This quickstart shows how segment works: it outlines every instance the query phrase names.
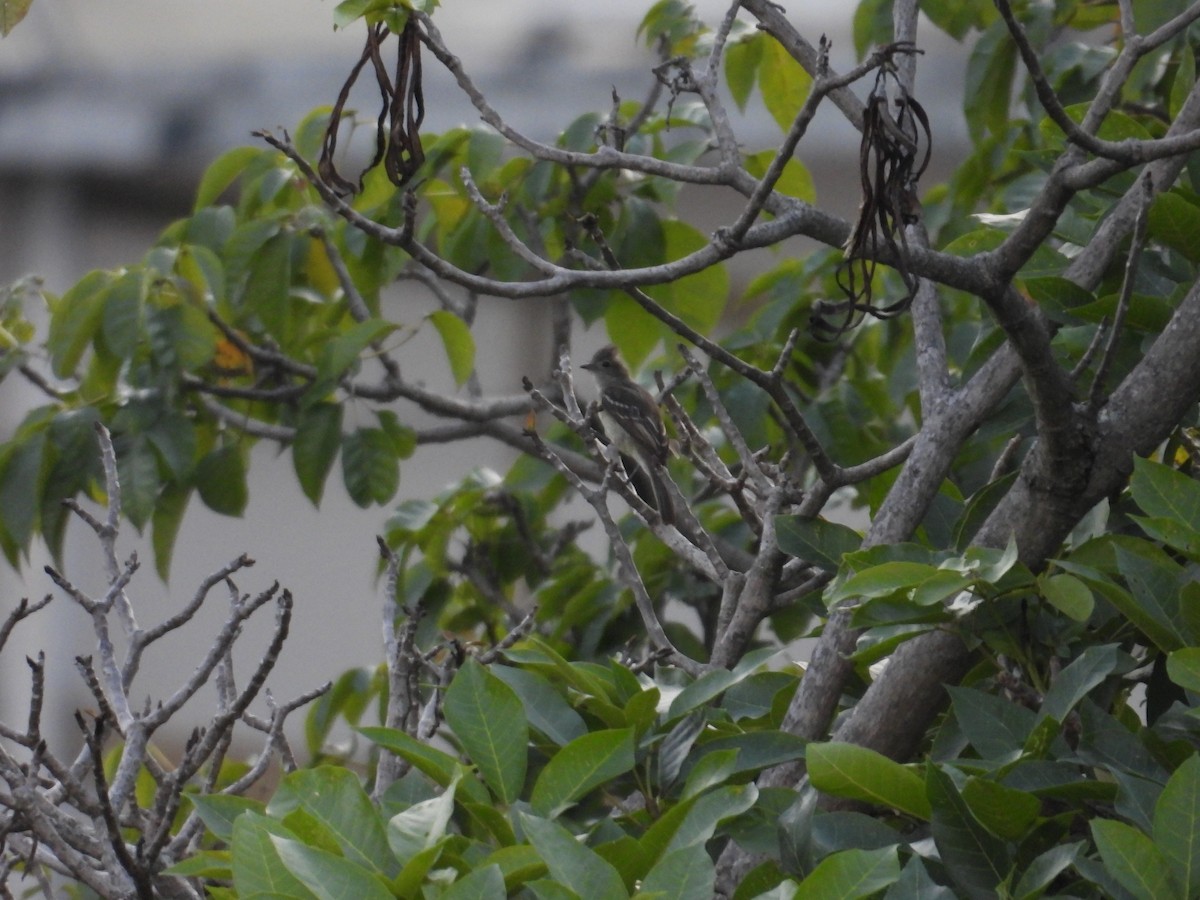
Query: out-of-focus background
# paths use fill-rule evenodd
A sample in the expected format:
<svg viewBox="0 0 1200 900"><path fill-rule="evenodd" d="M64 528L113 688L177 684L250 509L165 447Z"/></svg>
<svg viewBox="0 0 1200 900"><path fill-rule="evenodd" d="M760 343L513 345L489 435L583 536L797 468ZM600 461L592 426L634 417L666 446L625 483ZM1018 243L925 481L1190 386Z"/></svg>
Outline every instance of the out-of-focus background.
<svg viewBox="0 0 1200 900"><path fill-rule="evenodd" d="M333 0L125 0L100 4L85 0L34 0L31 13L0 45L0 286L36 274L51 292L62 292L87 271L138 261L166 225L189 210L200 173L220 152L252 141L253 129L291 127L314 107L330 104L362 49L362 29L333 30ZM241 520L215 516L193 501L178 539L170 585L154 576L149 550L132 532L123 536L122 553L138 548L145 564L130 591L143 625L155 622L181 607L203 577L245 551L259 562L238 580L243 592L258 592L277 578L296 595L292 635L270 683L281 700L314 686L355 665L374 665L382 656L375 541L389 511L360 509L349 502L336 471L330 477L322 507L316 511L297 487L289 458L262 444L253 455L250 505ZM537 138L550 139L581 112L608 110L613 87L624 98L640 98L651 87L654 59L635 32L650 0L444 0L434 20L479 87L511 124ZM0 561L0 616L24 596L57 595L48 608L22 624L0 661L0 721L22 722L29 693L24 654L47 650L50 741L73 741L72 710L90 703L71 661L94 643L86 615L52 587L44 572L46 553L36 548L18 573ZM935 170L925 181L932 185L966 150L959 100L967 51L927 29L917 95L933 118ZM483 382L499 391L518 391L523 368L546 359L549 341L535 326L540 304L484 303L479 362ZM849 218L857 207L857 134L831 109L826 109L796 154L813 171L820 205ZM400 497L430 497L477 465L505 469L512 453L494 444L478 442L422 450L402 468ZM214 596L204 621L146 659L141 688L162 697L192 670L225 616L224 599ZM825 0L789 5L790 20L814 43L823 32L833 40L832 66L841 71L854 63L850 28L853 5ZM479 122L476 113L432 60L425 65L426 131ZM65 573L86 590L101 591L104 584L97 543L75 522L67 535ZM736 197L684 194L684 215L704 230L736 216ZM420 373L433 386L450 384L440 347L411 343L401 361L407 374ZM0 439L4 439L39 398L12 378L0 388ZM734 124L745 145L755 149L770 147L780 135L770 118L756 106ZM242 675L268 641L269 613L241 639ZM426 300L397 291L392 313L413 322L429 310ZM730 0L694 0L698 12L715 26ZM734 285L744 284L765 257L747 257L734 267ZM595 328L580 341L587 350L605 341Z"/></svg>

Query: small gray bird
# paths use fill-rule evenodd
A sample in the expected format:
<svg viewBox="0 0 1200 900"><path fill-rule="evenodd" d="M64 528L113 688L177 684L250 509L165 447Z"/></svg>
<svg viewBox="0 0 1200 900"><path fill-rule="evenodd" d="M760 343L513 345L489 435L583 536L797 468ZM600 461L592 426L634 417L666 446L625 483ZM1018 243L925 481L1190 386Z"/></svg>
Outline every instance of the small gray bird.
<svg viewBox="0 0 1200 900"><path fill-rule="evenodd" d="M597 351L592 360L581 366L595 377L600 393L598 408L600 421L605 433L621 454L632 482L639 495L656 509L665 524L674 524L674 505L663 479L663 468L666 464L670 449L660 410L652 395L633 379L614 346L608 345Z"/></svg>

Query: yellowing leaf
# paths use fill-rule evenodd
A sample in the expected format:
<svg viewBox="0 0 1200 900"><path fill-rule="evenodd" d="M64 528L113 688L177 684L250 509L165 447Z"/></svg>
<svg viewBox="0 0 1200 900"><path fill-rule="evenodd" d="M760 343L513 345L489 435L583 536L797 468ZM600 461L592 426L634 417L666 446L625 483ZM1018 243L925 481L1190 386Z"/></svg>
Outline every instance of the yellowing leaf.
<svg viewBox="0 0 1200 900"><path fill-rule="evenodd" d="M808 74L777 40L767 40L763 48L761 61L759 65L759 85L766 107L781 129L786 132L808 95L812 80Z"/></svg>
<svg viewBox="0 0 1200 900"><path fill-rule="evenodd" d="M7 36L26 15L33 0L0 0L0 36Z"/></svg>

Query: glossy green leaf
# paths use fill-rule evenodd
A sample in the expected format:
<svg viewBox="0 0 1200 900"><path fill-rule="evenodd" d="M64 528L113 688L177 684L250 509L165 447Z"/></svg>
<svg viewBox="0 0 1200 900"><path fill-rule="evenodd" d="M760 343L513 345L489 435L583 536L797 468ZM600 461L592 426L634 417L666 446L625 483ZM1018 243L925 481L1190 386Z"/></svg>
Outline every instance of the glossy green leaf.
<svg viewBox="0 0 1200 900"><path fill-rule="evenodd" d="M121 488L122 511L139 530L143 527L155 510L162 483L160 478L158 459L146 436L138 434L126 440L122 437L115 437L114 442L117 448L118 475ZM203 473L198 466L195 476L198 485Z"/></svg>
<svg viewBox="0 0 1200 900"><path fill-rule="evenodd" d="M1174 192L1167 192L1158 195L1152 203L1148 217L1148 230L1151 237L1178 251L1192 262L1200 261L1200 249L1196 245L1194 237L1200 227L1200 207Z"/></svg>
<svg viewBox="0 0 1200 900"><path fill-rule="evenodd" d="M216 512L232 516L241 516L248 500L245 462L241 451L237 446L229 445L214 450L200 460L196 467L194 478L195 487L204 503Z"/></svg>
<svg viewBox="0 0 1200 900"><path fill-rule="evenodd" d="M351 499L359 506L364 508L373 504L384 504L394 496L399 484L399 466L394 444L385 432L378 428L359 428L343 437L341 452L343 479Z"/></svg>
<svg viewBox="0 0 1200 900"><path fill-rule="evenodd" d="M970 778L963 787L961 795L974 816L989 832L1002 839L1017 841L1032 827L1041 810L1041 800L1033 794L1008 787L987 778Z"/></svg>
<svg viewBox="0 0 1200 900"><path fill-rule="evenodd" d="M817 866L801 883L796 896L816 900L850 900L872 896L895 882L900 876L900 867L896 847L887 847L875 850L850 849L832 854L821 861Z"/></svg>
<svg viewBox="0 0 1200 900"><path fill-rule="evenodd" d="M333 388L341 377L357 362L365 349L397 329L397 324L373 318L357 323L331 340L323 349L318 363L316 380L309 393L314 397L320 397Z"/></svg>
<svg viewBox="0 0 1200 900"><path fill-rule="evenodd" d="M1150 516L1176 520L1194 530L1200 530L1200 482L1171 467L1139 457L1134 457L1134 473L1130 481L1130 490L1134 500L1142 510Z"/></svg>
<svg viewBox="0 0 1200 900"><path fill-rule="evenodd" d="M395 753L433 781L444 788L452 784L462 768L457 759L441 750L419 741L399 730L374 726L357 729L367 738L382 747ZM463 779L458 782L457 794L467 801L484 804L491 803L492 799L480 783L472 779Z"/></svg>
<svg viewBox="0 0 1200 900"><path fill-rule="evenodd" d="M1200 757L1193 753L1173 773L1157 802L1154 813L1154 842L1170 863L1175 880L1185 888L1185 895L1191 897L1200 895Z"/></svg>
<svg viewBox="0 0 1200 900"><path fill-rule="evenodd" d="M468 659L456 675L445 695L444 712L447 721L470 759L477 767L499 802L506 805L510 804L519 796L525 781L527 758L528 726L523 705L514 690L472 659Z"/></svg>
<svg viewBox="0 0 1200 900"><path fill-rule="evenodd" d="M461 386L469 379L474 370L476 349L474 338L469 328L461 318L445 310L437 310L428 317L437 330L442 340L456 385Z"/></svg>
<svg viewBox="0 0 1200 900"><path fill-rule="evenodd" d="M922 778L915 772L870 749L849 743L809 743L806 750L806 763L809 778L814 787L825 793L896 809L927 821L931 812Z"/></svg>
<svg viewBox="0 0 1200 900"><path fill-rule="evenodd" d="M232 149L224 153L209 165L201 179L197 192L194 210L197 211L214 203L253 161L261 157L264 151L259 147L245 146Z"/></svg>
<svg viewBox="0 0 1200 900"><path fill-rule="evenodd" d="M1007 877L1011 863L1005 842L990 833L975 817L949 776L931 763L927 768L926 789L932 809L932 835L947 871L964 896L973 897L993 896L995 890Z"/></svg>
<svg viewBox="0 0 1200 900"><path fill-rule="evenodd" d="M109 272L93 271L72 287L53 305L46 345L51 357L53 372L57 377L66 378L73 374L84 352L100 326L108 292L112 288L113 279Z"/></svg>
<svg viewBox="0 0 1200 900"><path fill-rule="evenodd" d="M1170 678L1173 682L1190 691L1200 694L1200 647L1188 647L1171 652L1167 659L1167 671Z"/></svg>
<svg viewBox="0 0 1200 900"><path fill-rule="evenodd" d="M504 876L499 866L495 864L475 868L463 877L457 880L440 896L440 900L504 900L508 895L505 886Z"/></svg>
<svg viewBox="0 0 1200 900"><path fill-rule="evenodd" d="M234 823L238 816L247 811L262 812L264 807L262 802L250 798L231 795L212 794L208 795L189 795L187 797L210 832L222 841L230 841L233 835Z"/></svg>
<svg viewBox="0 0 1200 900"><path fill-rule="evenodd" d="M315 507L320 504L326 480L342 442L342 430L343 405L336 403L319 403L302 410L295 425L295 436L292 446L293 467L302 490Z"/></svg>
<svg viewBox="0 0 1200 900"><path fill-rule="evenodd" d="M1080 842L1055 846L1035 858L1024 871L1013 890L1013 896L1022 900L1031 900L1042 895L1045 891L1063 872L1067 870L1084 851L1087 843Z"/></svg>
<svg viewBox="0 0 1200 900"><path fill-rule="evenodd" d="M702 845L695 845L668 854L651 869L641 884L640 895L647 897L659 897L663 900L710 900L714 896L715 866L710 856Z"/></svg>
<svg viewBox="0 0 1200 900"><path fill-rule="evenodd" d="M1000 135L1004 133L1009 117L1017 58L1017 50L1003 22L997 21L987 28L976 43L967 66L964 110L971 137L978 142L987 134Z"/></svg>
<svg viewBox="0 0 1200 900"><path fill-rule="evenodd" d="M659 860L672 852L693 846L702 846L713 837L720 822L739 815L752 807L759 797L759 792L753 784L736 786L726 785L673 806L648 828L639 840L643 850L650 859Z"/></svg>
<svg viewBox="0 0 1200 900"><path fill-rule="evenodd" d="M37 526L40 493L47 467L47 433L43 430L39 430L10 449L0 466L0 520L3 524L3 529L13 541L22 547L26 546Z"/></svg>
<svg viewBox="0 0 1200 900"><path fill-rule="evenodd" d="M723 63L723 67L727 85L731 95L739 109L744 111L751 92L755 84L765 41L769 40L765 34L759 33L742 40L733 42L727 46Z"/></svg>
<svg viewBox="0 0 1200 900"><path fill-rule="evenodd" d="M1064 721L1068 713L1094 688L1103 682L1116 668L1119 662L1119 646L1114 644L1088 646L1080 655L1058 674L1043 700L1041 714L1060 722Z"/></svg>
<svg viewBox="0 0 1200 900"><path fill-rule="evenodd" d="M289 310L290 302L292 237L285 233L277 233L267 239L254 254L250 261L249 273L242 296L242 303L247 312L254 315L271 336L286 346L289 339Z"/></svg>
<svg viewBox="0 0 1200 900"><path fill-rule="evenodd" d="M634 764L634 735L632 729L611 729L591 732L576 739L554 755L539 775L531 796L531 805L535 812L553 819L591 790L616 778L632 769Z"/></svg>
<svg viewBox="0 0 1200 900"><path fill-rule="evenodd" d="M110 352L121 359L131 359L138 347L141 336L142 298L142 279L139 272L131 271L126 273L113 284L104 301L100 331L105 345Z"/></svg>
<svg viewBox="0 0 1200 900"><path fill-rule="evenodd" d="M582 717L573 709L560 692L545 678L535 672L510 666L496 665L489 668L490 673L513 689L522 702L530 726L560 747L587 733L587 727Z"/></svg>
<svg viewBox="0 0 1200 900"><path fill-rule="evenodd" d="M1170 865L1160 849L1144 834L1131 826L1115 820L1098 818L1091 821L1092 835L1108 872L1138 900L1158 900L1183 896L1173 882Z"/></svg>
<svg viewBox="0 0 1200 900"><path fill-rule="evenodd" d="M336 842L342 854L356 865L389 878L399 872L399 865L391 852L384 825L377 810L363 789L357 776L348 769L331 766L322 766L317 768L297 770L286 777L268 807L269 813L280 818L298 809L302 810L320 825Z"/></svg>
<svg viewBox="0 0 1200 900"><path fill-rule="evenodd" d="M240 897L268 897L313 898L317 896L284 865L273 842L275 838L296 839L296 834L274 819L252 812L245 812L234 821L232 846L232 866L234 887Z"/></svg>
<svg viewBox="0 0 1200 900"><path fill-rule="evenodd" d="M856 531L842 524L825 520L788 515L776 517L776 528L780 549L789 554L818 566L829 572L837 571L843 555L858 549L862 542L862 536Z"/></svg>
<svg viewBox="0 0 1200 900"><path fill-rule="evenodd" d="M830 604L857 597L864 598L880 597L915 587L938 573L938 569L934 566L926 563L903 561L894 561L864 569L850 576L826 598Z"/></svg>
<svg viewBox="0 0 1200 900"><path fill-rule="evenodd" d="M557 823L540 817L523 813L519 816L521 827L544 860L553 877L581 897L600 897L620 900L629 896L622 880L616 869Z"/></svg>
<svg viewBox="0 0 1200 900"><path fill-rule="evenodd" d="M407 871L421 866L416 858L425 852L438 846L446 835L448 826L455 808L454 798L458 781L457 779L438 796L415 803L390 818L387 824L387 838L392 851ZM432 861L433 856L426 854L426 858Z"/></svg>
<svg viewBox="0 0 1200 900"><path fill-rule="evenodd" d="M1146 545L1139 550L1138 545L1116 544L1115 551L1118 568L1128 584L1130 593L1124 596L1119 594L1107 596L1109 600L1153 641L1161 649L1168 652L1190 644L1179 608L1179 579L1177 568L1164 554L1152 545Z"/></svg>
<svg viewBox="0 0 1200 900"><path fill-rule="evenodd" d="M1039 580L1040 592L1047 602L1075 621L1086 622L1090 617L1094 608L1094 597L1091 590L1083 581L1068 573L1059 573Z"/></svg>
<svg viewBox="0 0 1200 900"><path fill-rule="evenodd" d="M340 900L351 897L367 900L392 900L393 896L387 882L377 874L335 853L288 838L272 836L271 840L283 865L317 897L323 900Z"/></svg>

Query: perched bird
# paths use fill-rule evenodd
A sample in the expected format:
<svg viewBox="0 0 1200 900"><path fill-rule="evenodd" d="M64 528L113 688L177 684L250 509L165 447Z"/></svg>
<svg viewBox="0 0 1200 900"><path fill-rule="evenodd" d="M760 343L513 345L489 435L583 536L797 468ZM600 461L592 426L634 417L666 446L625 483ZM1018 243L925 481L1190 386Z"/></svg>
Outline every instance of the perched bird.
<svg viewBox="0 0 1200 900"><path fill-rule="evenodd" d="M614 346L608 345L597 351L592 360L581 366L595 377L599 390L598 414L605 433L621 454L635 489L642 498L656 509L665 524L674 524L674 506L664 481L664 469L670 450L660 410L653 396L633 379Z"/></svg>

